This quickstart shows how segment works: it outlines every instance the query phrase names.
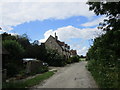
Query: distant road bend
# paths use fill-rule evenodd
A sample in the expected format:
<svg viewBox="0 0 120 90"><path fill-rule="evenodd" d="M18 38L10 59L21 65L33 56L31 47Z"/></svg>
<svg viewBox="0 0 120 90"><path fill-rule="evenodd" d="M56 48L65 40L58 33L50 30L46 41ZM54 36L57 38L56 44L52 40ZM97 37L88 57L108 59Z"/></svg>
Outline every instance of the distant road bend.
<svg viewBox="0 0 120 90"><path fill-rule="evenodd" d="M41 84L34 86L34 88L98 88L98 87L95 82L89 71L87 70L85 66L86 66L87 62L85 61L81 61L81 62L69 65L65 67L56 68L58 69L58 72L55 74L50 78L46 80Z"/></svg>

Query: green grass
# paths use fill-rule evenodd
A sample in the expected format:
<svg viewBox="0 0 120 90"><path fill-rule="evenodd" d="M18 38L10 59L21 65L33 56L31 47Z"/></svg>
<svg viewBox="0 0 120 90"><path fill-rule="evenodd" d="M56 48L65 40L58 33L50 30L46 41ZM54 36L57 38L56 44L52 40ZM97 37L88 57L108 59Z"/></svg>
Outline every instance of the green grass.
<svg viewBox="0 0 120 90"><path fill-rule="evenodd" d="M48 71L50 72L46 72L31 79L25 80L26 81L13 82L14 81L7 83L3 83L3 88L24 88L33 86L38 84L44 80L47 79L53 75L55 71Z"/></svg>
<svg viewBox="0 0 120 90"><path fill-rule="evenodd" d="M87 58L81 58L78 60L83 61L87 60L85 59Z"/></svg>

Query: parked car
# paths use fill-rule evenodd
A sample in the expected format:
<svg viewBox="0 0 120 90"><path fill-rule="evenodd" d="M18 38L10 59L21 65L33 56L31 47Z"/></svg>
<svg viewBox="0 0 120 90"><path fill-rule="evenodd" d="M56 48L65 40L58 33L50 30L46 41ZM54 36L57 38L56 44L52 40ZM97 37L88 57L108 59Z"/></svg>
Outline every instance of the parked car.
<svg viewBox="0 0 120 90"><path fill-rule="evenodd" d="M47 66L48 68L48 63L43 62L43 66Z"/></svg>

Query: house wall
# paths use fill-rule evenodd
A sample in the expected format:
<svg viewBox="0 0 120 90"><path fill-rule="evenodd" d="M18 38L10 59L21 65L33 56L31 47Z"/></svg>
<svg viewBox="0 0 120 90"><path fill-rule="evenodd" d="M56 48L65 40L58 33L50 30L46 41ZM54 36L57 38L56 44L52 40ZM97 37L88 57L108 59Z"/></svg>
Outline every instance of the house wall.
<svg viewBox="0 0 120 90"><path fill-rule="evenodd" d="M57 50L59 54L64 56L66 59L70 58L70 52L68 48L67 50L65 46L62 47L57 43L55 38L51 36L50 36L45 43L45 46L48 50L49 48L52 49Z"/></svg>
<svg viewBox="0 0 120 90"><path fill-rule="evenodd" d="M63 55L63 51L62 48L61 48L53 37L49 37L47 41L45 42L45 46L48 50L49 48L52 49L57 50L60 55Z"/></svg>

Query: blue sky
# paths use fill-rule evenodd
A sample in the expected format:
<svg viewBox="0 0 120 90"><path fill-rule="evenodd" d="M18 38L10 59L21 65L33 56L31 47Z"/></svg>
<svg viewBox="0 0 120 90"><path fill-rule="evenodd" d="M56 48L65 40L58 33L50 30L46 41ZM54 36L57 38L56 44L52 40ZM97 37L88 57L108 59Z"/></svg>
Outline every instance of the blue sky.
<svg viewBox="0 0 120 90"><path fill-rule="evenodd" d="M46 3L42 2L37 3L39 2L32 3L28 2L22 2L18 1L20 2L3 3L2 7L3 7L2 17L2 21L0 24L3 29L0 33L6 32L10 33L14 35L19 34L19 35L26 34L31 38L32 42L35 40L39 40L41 44L41 42L45 42L49 35L54 35L55 31L57 33L58 37L59 40L63 41L71 46L71 49L76 49L78 54L81 55L85 55L89 48L92 43L91 40L98 36L97 35L102 33L102 31L96 29L100 21L101 21L105 18L102 16L96 16L93 12L89 11L89 8L86 2L61 2L63 3L57 2L53 3L49 2ZM6 7L7 5L7 9Z"/></svg>
<svg viewBox="0 0 120 90"><path fill-rule="evenodd" d="M49 19L42 21L37 21L39 20L34 21L26 22L22 24L12 27L14 29L9 32L12 33L17 33L21 35L25 33L25 34L29 35L32 40L32 41L42 39L40 38L44 38L44 34L47 30L52 29L56 30L57 28L69 26L69 25L73 26L77 28L85 28L82 26L80 26L81 24L87 22L87 18L86 18L82 16L73 16L71 17L66 19L58 20L53 19Z"/></svg>

